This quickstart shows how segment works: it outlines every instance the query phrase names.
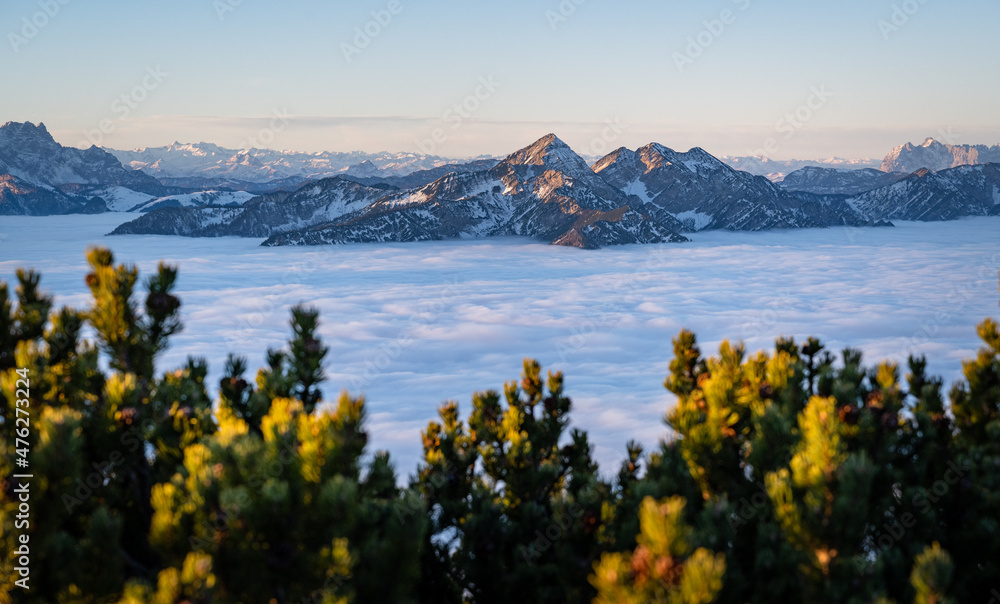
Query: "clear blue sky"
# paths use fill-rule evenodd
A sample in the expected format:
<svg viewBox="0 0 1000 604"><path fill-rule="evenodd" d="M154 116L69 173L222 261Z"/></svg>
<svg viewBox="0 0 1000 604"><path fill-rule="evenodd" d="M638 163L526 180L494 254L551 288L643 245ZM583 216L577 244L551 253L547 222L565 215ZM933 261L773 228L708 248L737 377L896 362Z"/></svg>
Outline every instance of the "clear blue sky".
<svg viewBox="0 0 1000 604"><path fill-rule="evenodd" d="M880 157L897 143L952 136L955 142L1000 143L1000 0L841 0L833 3L774 0L647 1L643 0L529 0L438 2L427 0L309 0L280 2L260 0L4 0L0 5L0 77L0 121L44 121L60 143L86 145L85 130L107 147L127 148L199 141L303 150L414 151L439 128L438 142L423 147L445 156L507 153L552 130L581 152L656 142L681 150L699 145L718 155L747 155L774 139L769 153L773 158ZM376 34L363 49L355 33L366 28ZM289 115L263 135L275 111ZM465 102L464 116L448 108ZM802 120L783 117L798 110Z"/></svg>

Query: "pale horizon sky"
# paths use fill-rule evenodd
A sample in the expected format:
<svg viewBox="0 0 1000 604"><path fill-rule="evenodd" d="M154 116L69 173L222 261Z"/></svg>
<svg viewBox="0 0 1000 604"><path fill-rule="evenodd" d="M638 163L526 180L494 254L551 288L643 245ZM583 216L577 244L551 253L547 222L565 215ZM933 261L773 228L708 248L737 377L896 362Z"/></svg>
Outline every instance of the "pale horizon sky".
<svg viewBox="0 0 1000 604"><path fill-rule="evenodd" d="M165 0L144 3L104 0L7 0L0 5L0 74L8 85L0 101L0 121L44 122L57 141L72 146L98 145L124 149L204 141L227 147L253 146L304 151L407 151L454 157L507 154L553 131L582 154L598 155L623 145L632 148L654 141L682 151L698 145L716 155L768 155L774 159L883 156L894 146L933 137L943 142L992 145L1000 142L1000 35L1000 1L846 0L836 3L798 3L787 0L711 0L706 2L575 0L431 3L408 0L263 2L258 0Z"/></svg>

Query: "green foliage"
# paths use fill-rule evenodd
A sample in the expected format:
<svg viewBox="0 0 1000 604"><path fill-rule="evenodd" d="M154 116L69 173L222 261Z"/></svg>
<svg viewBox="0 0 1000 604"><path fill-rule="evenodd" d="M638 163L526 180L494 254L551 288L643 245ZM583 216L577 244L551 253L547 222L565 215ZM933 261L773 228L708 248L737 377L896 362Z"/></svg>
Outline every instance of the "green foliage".
<svg viewBox="0 0 1000 604"><path fill-rule="evenodd" d="M302 599L319 602L360 601L407 601L415 591L426 516L417 494L397 489L394 470L386 455L379 453L365 464L364 402L344 395L335 409L321 407L322 362L327 350L318 339L316 311L293 309L293 334L287 353L273 352L270 367L260 372L257 390L241 382L246 362L231 357L216 407L206 390L207 363L191 358L183 367L157 376L154 362L180 328L180 302L173 294L178 271L163 265L145 283L144 303L137 302L137 269L115 263L111 252L99 248L88 251L91 272L86 276L94 303L85 313L66 308L52 312L51 298L40 292L38 275L20 271L16 305L9 299L7 284L0 284L0 439L3 486L1 539L4 551L14 552L20 534L31 537L31 590L16 588L12 560L4 559L0 582L0 602L233 602ZM18 500L13 437L19 406L15 396L22 367L30 372L30 405L21 410L22 422L30 420L31 524L26 530L14 526ZM88 324L97 337L94 344L80 337Z"/></svg>
<svg viewBox="0 0 1000 604"><path fill-rule="evenodd" d="M98 601L119 594L123 576L147 577L154 573L159 558L147 540L151 512L148 495L157 475L182 455L182 447L214 429L210 400L196 376L205 369L192 364L172 376L156 379L152 362L166 344L166 338L179 329L179 303L172 293L177 271L163 265L146 284L150 294L142 312L131 298L137 274L134 268L114 265L110 251L95 249L88 253L92 271L87 278L95 304L83 314L66 308L50 316L51 300L39 292L39 276L20 272L17 309L5 303L0 323L7 326L1 355L8 361L0 379L4 399L3 432L15 425L17 368L30 370L30 470L37 478L32 484L32 587L22 601ZM3 540L11 547L16 534L10 518L16 502L5 488ZM85 320L96 330L97 346L80 340ZM109 375L100 369L99 350L108 352ZM13 458L4 457L0 470L9 477ZM5 432L0 443L6 451L13 444Z"/></svg>
<svg viewBox="0 0 1000 604"><path fill-rule="evenodd" d="M339 598L353 594L363 601L407 601L418 574L417 553L423 534L422 516L407 520L402 513L409 504L395 488L392 470L380 455L366 478L361 476L359 462L365 446L363 402L344 395L335 411L306 414L302 400L275 399L262 422L262 435L251 431L246 422L224 411L220 412L220 430L210 438L186 448L182 467L170 481L156 485L152 495L154 514L150 535L175 576L183 578L192 555L206 556L212 567L214 602L251 602L266 595L278 601L299 601L317 594ZM383 481L387 472L391 481L388 489Z"/></svg>
<svg viewBox="0 0 1000 604"><path fill-rule="evenodd" d="M460 419L457 403L447 403L439 410L440 422L431 422L423 434L424 458L416 484L423 494L431 511L432 535L425 545L423 601L461 601L464 592L473 603L510 602L519 599L534 602L586 601L593 595L586 578L601 549L598 539L602 509L609 495L609 487L599 480L586 434L574 429L564 441L572 402L563 395L563 375L551 373L543 380L538 362L526 360L521 381L506 384L503 401L495 390L475 395L467 424Z"/></svg>
<svg viewBox="0 0 1000 604"><path fill-rule="evenodd" d="M292 322L293 338L289 341L291 364L289 379L296 385L295 397L302 401L307 413L311 413L323 395L317 386L325 379L322 363L329 349L322 345L317 334L319 319L318 310L297 307L292 309Z"/></svg>
<svg viewBox="0 0 1000 604"><path fill-rule="evenodd" d="M910 580L916 592L915 604L947 604L953 601L945 596L952 578L954 568L951 558L946 551L942 550L939 543L935 542L932 546L926 548L915 560Z"/></svg>
<svg viewBox="0 0 1000 604"><path fill-rule="evenodd" d="M989 601L990 578L997 573L1000 475L1000 421L1000 331L991 319L978 328L986 347L964 367L966 379L953 388L950 406L941 397L942 380L926 376L926 358L909 358L905 389L896 366L888 363L865 369L858 351L847 348L838 359L825 352L822 343L812 338L800 347L791 339L778 339L773 354L760 353L748 358L741 347L722 342L717 357L703 358L693 335L683 331L674 341L675 358L665 385L679 398L666 420L677 435L646 461L648 472L640 479L623 470L615 520L614 548L629 548L622 534L636 508L636 493L656 498L685 497L684 517L697 544L725 555L728 566L719 601L871 602L883 598L905 603L926 594L929 601ZM953 559L951 581L940 580L942 564L923 552L939 542ZM629 466L643 464L630 456ZM682 461L688 472L677 472Z"/></svg>

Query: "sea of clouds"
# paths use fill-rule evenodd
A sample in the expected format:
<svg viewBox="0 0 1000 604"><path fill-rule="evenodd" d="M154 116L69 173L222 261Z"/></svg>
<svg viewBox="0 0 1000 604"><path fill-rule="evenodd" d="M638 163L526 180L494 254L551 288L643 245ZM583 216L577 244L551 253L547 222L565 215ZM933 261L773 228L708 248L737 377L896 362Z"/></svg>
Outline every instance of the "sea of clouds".
<svg viewBox="0 0 1000 604"><path fill-rule="evenodd" d="M671 338L683 327L695 331L705 353L715 353L722 338L745 341L749 351L772 347L775 336L819 336L835 353L847 346L861 347L869 363L886 358L905 364L907 354L927 354L931 372L952 381L961 376L961 363L979 348L974 326L986 316L997 316L1000 218L979 218L940 223L897 223L896 228L832 228L755 233L707 232L694 234L692 243L617 247L591 251L544 245L521 239L266 248L250 238L193 239L161 236L102 236L132 215L108 214L91 216L3 217L0 229L0 279L12 282L18 266L41 270L44 288L56 295L57 303L84 308L88 303L84 252L93 243L111 247L118 261L135 263L148 275L160 259L179 266L184 329L158 363L161 371L181 365L189 354L209 359L211 384L216 385L228 351L247 355L254 371L263 364L266 347L281 347L288 338L289 307L303 302L321 309L322 334L329 347L325 396L332 400L341 388L367 396L372 449L388 449L402 478L414 472L420 453L420 433L443 400L456 399L467 414L473 391L499 388L518 376L524 356L565 373L567 391L574 401L572 425L589 431L604 472L613 472L629 438L652 447L668 434L662 419L674 399L662 386L672 354Z"/></svg>

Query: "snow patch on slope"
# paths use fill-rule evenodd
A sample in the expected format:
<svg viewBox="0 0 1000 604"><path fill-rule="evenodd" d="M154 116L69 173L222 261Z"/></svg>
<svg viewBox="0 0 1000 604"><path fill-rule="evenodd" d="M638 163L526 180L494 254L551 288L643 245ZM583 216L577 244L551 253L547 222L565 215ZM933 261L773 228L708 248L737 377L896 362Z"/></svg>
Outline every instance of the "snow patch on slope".
<svg viewBox="0 0 1000 604"><path fill-rule="evenodd" d="M204 192L169 196L153 199L130 210L133 211L146 212L156 209L166 207L196 207L209 205L226 206L240 206L257 196L251 193L240 191L206 191Z"/></svg>
<svg viewBox="0 0 1000 604"><path fill-rule="evenodd" d="M466 191L464 195L460 199L476 197L485 193L493 192L491 191L497 187L503 188L504 184L500 179L487 179Z"/></svg>
<svg viewBox="0 0 1000 604"><path fill-rule="evenodd" d="M692 172L697 173L703 168L708 168L709 164L704 161L696 159L692 160L690 159L686 159L681 162L687 167L687 169Z"/></svg>
<svg viewBox="0 0 1000 604"><path fill-rule="evenodd" d="M403 207L425 203L429 198L428 194L421 190L418 190L411 193L389 199L385 202L387 206L392 208Z"/></svg>
<svg viewBox="0 0 1000 604"><path fill-rule="evenodd" d="M90 197L99 197L105 200L109 211L118 212L127 212L133 208L147 203L156 198L152 195L142 193L120 186L111 186L93 190L86 194Z"/></svg>
<svg viewBox="0 0 1000 604"><path fill-rule="evenodd" d="M634 195L645 203L651 202L654 198L649 194L647 186L637 178L625 186L622 190L626 195Z"/></svg>
<svg viewBox="0 0 1000 604"><path fill-rule="evenodd" d="M694 231L699 231L705 229L714 220L713 216L701 212L693 211L687 211L674 215L686 228L689 228Z"/></svg>

